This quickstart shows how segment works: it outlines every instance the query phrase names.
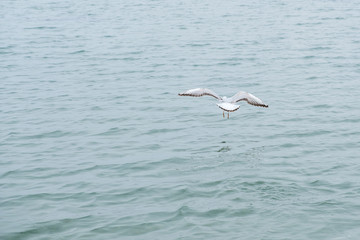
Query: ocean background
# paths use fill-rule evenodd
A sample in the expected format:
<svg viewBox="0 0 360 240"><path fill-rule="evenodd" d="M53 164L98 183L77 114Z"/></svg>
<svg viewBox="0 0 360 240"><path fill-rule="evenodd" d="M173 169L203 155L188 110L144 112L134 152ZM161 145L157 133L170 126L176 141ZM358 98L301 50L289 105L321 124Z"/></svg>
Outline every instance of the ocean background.
<svg viewBox="0 0 360 240"><path fill-rule="evenodd" d="M242 1L235 0L217 1L106 0L102 1L1 0L0 8L0 239L85 239L250 239L360 239L360 2L333 0L305 1L258 0ZM208 96L199 98L181 97L177 93L196 87L207 87L222 96L231 96L240 90L249 92L262 99L270 108L259 108L240 101L241 108L224 119L215 99Z"/></svg>

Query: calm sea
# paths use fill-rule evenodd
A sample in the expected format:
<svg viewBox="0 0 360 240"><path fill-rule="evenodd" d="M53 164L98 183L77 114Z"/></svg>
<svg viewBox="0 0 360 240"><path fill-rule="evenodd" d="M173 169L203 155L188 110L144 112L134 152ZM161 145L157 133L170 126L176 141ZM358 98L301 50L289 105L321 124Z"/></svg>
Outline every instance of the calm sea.
<svg viewBox="0 0 360 240"><path fill-rule="evenodd" d="M259 0L243 1L187 0L183 1L139 0L70 1L42 0L1 0L0 8L0 239L84 239L220 239L360 239L360 2L333 0L305 1ZM240 90L251 92L268 104L269 108L258 108L241 101L241 108L224 120L214 98L207 96L201 98L179 97L178 93L195 87L207 87L222 96L231 96Z"/></svg>

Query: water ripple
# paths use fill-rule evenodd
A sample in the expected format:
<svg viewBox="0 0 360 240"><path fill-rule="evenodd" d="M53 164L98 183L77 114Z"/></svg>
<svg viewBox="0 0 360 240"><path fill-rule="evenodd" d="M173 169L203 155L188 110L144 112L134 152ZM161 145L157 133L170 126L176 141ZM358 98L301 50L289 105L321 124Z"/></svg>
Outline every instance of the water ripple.
<svg viewBox="0 0 360 240"><path fill-rule="evenodd" d="M156 1L86 1L0 1L0 15L4 23L0 27L0 158L0 239L284 239L357 239L360 234L359 175L359 110L356 104L360 89L359 52L359 3L355 1L317 1L310 4L303 1L272 1L265 4L257 0L244 3L237 1ZM207 87L222 95L231 96L240 90L251 92L270 105L267 109L253 107L245 102L239 102L240 109L225 120L212 97L192 98L178 97L177 92L196 87Z"/></svg>

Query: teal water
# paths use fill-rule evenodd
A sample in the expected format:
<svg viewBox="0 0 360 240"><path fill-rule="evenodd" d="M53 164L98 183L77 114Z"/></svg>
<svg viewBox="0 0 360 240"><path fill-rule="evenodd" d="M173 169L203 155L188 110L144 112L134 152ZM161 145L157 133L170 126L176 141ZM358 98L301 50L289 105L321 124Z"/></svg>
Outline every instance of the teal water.
<svg viewBox="0 0 360 240"><path fill-rule="evenodd" d="M154 1L103 1L3 0L0 4L0 239L276 239L360 239L360 105L360 3L356 1L323 0L319 1ZM180 92L196 87L208 87L222 96L231 96L239 90L251 92L269 105L269 109L257 108L242 102L240 109L225 120L211 97L193 98L176 96Z"/></svg>

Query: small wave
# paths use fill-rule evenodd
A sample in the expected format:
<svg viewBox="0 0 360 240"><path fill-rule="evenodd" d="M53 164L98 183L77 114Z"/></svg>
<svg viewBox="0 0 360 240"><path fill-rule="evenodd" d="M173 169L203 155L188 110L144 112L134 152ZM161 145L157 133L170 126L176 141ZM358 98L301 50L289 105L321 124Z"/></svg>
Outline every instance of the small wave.
<svg viewBox="0 0 360 240"><path fill-rule="evenodd" d="M28 136L24 136L21 138L26 139L35 139L52 138L57 138L67 136L74 136L83 134L83 132L66 132L59 130L55 130L57 131L54 131L38 134Z"/></svg>
<svg viewBox="0 0 360 240"><path fill-rule="evenodd" d="M16 233L10 234L9 239L22 239L26 237L27 239L29 236L36 235L38 239L40 234L47 234L50 232L53 234L69 229L75 224L79 224L79 221L87 220L91 218L91 215L86 215L86 216L75 218L66 218L55 220L47 221L39 223L36 224L35 227L31 228L27 230Z"/></svg>
<svg viewBox="0 0 360 240"><path fill-rule="evenodd" d="M145 135L149 135L162 133L177 132L182 130L185 128L179 128L173 129L163 128L161 129L155 129L149 130L149 131L145 133Z"/></svg>
<svg viewBox="0 0 360 240"><path fill-rule="evenodd" d="M317 104L319 105L314 105L313 108L321 109L325 108L328 109L326 108L331 108L331 105L327 104Z"/></svg>
<svg viewBox="0 0 360 240"><path fill-rule="evenodd" d="M44 30L49 29L56 29L56 27L43 26L40 26L36 27L25 28L23 29L30 30L43 30L46 29Z"/></svg>
<svg viewBox="0 0 360 240"><path fill-rule="evenodd" d="M79 54L87 52L84 50L77 50L79 51L75 51L68 54Z"/></svg>

